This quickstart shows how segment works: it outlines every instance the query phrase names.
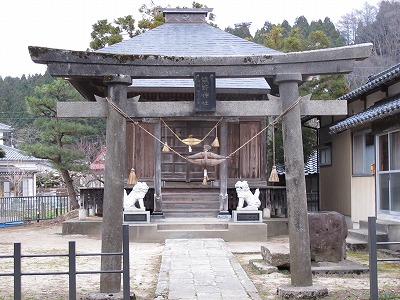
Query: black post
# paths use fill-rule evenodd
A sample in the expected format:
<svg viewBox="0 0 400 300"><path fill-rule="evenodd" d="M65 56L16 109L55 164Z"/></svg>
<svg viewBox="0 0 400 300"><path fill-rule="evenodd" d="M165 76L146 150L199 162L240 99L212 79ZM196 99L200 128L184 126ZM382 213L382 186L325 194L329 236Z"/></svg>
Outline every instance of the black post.
<svg viewBox="0 0 400 300"><path fill-rule="evenodd" d="M69 300L76 300L76 248L75 241L70 241L69 244Z"/></svg>
<svg viewBox="0 0 400 300"><path fill-rule="evenodd" d="M377 300L378 297L377 264L377 247L376 224L376 217L368 217L368 239L369 257L369 261L370 283L370 300Z"/></svg>
<svg viewBox="0 0 400 300"><path fill-rule="evenodd" d="M130 271L129 250L129 225L123 225L123 299L125 300L129 300L130 298Z"/></svg>
<svg viewBox="0 0 400 300"><path fill-rule="evenodd" d="M17 300L21 300L21 274L22 276L21 269L21 243L14 243L14 299Z"/></svg>

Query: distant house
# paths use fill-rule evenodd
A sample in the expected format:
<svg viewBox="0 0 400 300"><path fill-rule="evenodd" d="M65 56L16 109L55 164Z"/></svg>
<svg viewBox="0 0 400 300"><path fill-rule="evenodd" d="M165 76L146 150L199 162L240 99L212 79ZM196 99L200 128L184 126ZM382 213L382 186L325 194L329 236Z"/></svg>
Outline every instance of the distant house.
<svg viewBox="0 0 400 300"><path fill-rule="evenodd" d="M12 131L14 130L9 126L4 124L0 124L0 132L1 142L0 147L5 151L5 157L0 159L0 197L19 196L36 196L36 174L39 172L52 169L50 164L45 160L24 154L19 150L5 144L11 144Z"/></svg>
<svg viewBox="0 0 400 300"><path fill-rule="evenodd" d="M11 126L1 123L0 124L0 145L4 145L11 146L12 144L12 134L14 130Z"/></svg>
<svg viewBox="0 0 400 300"><path fill-rule="evenodd" d="M103 181L104 179L105 162L106 154L106 147L102 146L99 152L96 157L90 165L89 168L91 172L91 176L86 177L86 186L91 187L103 187L102 179Z"/></svg>
<svg viewBox="0 0 400 300"><path fill-rule="evenodd" d="M358 228L359 221L366 221L368 216L377 216L377 220L400 221L400 78L400 63L388 69L370 77L364 85L339 98L348 103L348 114L345 118L331 117L325 117L321 119L320 152L320 182L321 210L334 210L346 215L354 228Z"/></svg>

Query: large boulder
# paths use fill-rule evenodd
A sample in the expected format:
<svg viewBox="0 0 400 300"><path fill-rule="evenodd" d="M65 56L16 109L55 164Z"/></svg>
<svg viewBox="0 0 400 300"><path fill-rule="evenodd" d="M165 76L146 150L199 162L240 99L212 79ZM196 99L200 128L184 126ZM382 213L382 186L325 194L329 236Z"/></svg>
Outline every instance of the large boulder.
<svg viewBox="0 0 400 300"><path fill-rule="evenodd" d="M332 211L328 211L326 212L312 212L308 214L309 222L310 247L311 253L311 260L318 262L333 262L335 263L344 260L346 257L346 239L348 231L345 218L342 214Z"/></svg>

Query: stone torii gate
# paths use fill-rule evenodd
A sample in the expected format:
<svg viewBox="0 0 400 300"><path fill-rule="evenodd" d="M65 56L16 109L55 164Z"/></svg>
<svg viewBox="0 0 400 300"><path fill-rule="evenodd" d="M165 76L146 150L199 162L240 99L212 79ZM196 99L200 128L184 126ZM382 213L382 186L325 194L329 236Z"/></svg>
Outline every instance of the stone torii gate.
<svg viewBox="0 0 400 300"><path fill-rule="evenodd" d="M347 105L345 101L323 101L302 99L298 105L294 105L299 99L298 85L309 76L331 74L344 74L353 71L355 61L366 59L370 54L373 44L364 44L351 46L311 51L272 55L212 57L213 56L189 57L146 55L130 55L75 51L36 47L29 47L31 58L36 63L47 64L49 73L53 76L67 78L90 102L59 103L58 114L64 117L107 117L106 147L107 151L105 174L102 241L102 252L119 252L122 248L123 194L125 169L126 129L126 119L105 101L96 101L94 95L111 99L125 114L133 118L144 117L200 117L205 115L194 111L194 102L180 102L178 107L175 102L127 102L127 88L135 78L193 78L195 72L215 72L216 77L265 77L279 86L279 97L273 97L266 101L217 101L215 112L207 113L207 116L224 117L251 116L268 116L279 115L284 111L293 106L283 117L283 129L289 226L291 277L291 286L281 287L282 291L313 290L311 266L303 152L302 148L301 115L347 115ZM115 293L121 291L121 274L102 274L100 280L100 293ZM115 270L121 268L121 258L116 256L102 256L101 270ZM221 194L223 198L226 194L226 185L221 181ZM156 169L155 184L162 179ZM155 201L155 211L161 205Z"/></svg>

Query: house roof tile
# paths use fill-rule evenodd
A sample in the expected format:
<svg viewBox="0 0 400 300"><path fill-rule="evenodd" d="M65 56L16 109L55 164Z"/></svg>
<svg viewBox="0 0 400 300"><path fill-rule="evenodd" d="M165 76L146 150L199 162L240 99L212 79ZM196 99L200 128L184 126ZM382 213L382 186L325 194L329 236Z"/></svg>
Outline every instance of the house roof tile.
<svg viewBox="0 0 400 300"><path fill-rule="evenodd" d="M25 154L20 150L12 147L1 145L0 148L1 148L5 151L5 155L6 154L4 158L0 158L0 162L3 161L44 161L43 159L37 158L33 156L30 156Z"/></svg>
<svg viewBox="0 0 400 300"><path fill-rule="evenodd" d="M371 92L392 81L400 78L400 63L395 65L388 69L374 75L370 76L368 80L365 84L358 88L338 98L337 100L351 100L361 96L362 95Z"/></svg>
<svg viewBox="0 0 400 300"><path fill-rule="evenodd" d="M312 154L310 156L305 164L304 169L304 174L306 175L310 175L319 173L318 157L318 153L317 150L314 150ZM279 175L284 175L285 173L285 166L281 164L277 164L277 171Z"/></svg>
<svg viewBox="0 0 400 300"><path fill-rule="evenodd" d="M378 103L359 113L349 117L342 121L329 128L331 134L338 133L348 129L359 125L367 122L371 122L382 118L392 114L399 113L400 111L400 97L398 96L382 103Z"/></svg>
<svg viewBox="0 0 400 300"><path fill-rule="evenodd" d="M0 132L12 132L14 130L11 126L1 123L0 124Z"/></svg>

